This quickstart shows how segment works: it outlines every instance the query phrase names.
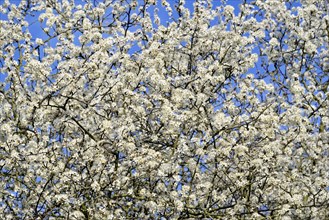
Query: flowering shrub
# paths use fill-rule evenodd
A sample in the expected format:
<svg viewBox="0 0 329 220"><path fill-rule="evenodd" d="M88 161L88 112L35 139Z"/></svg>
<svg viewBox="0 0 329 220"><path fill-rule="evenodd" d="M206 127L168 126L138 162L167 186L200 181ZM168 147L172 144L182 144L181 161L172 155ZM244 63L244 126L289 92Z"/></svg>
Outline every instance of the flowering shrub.
<svg viewBox="0 0 329 220"><path fill-rule="evenodd" d="M0 7L0 74L5 77L0 88L0 219L263 219L326 219L329 215L328 171L329 81L329 26L328 5L323 1L302 0L299 4L292 0L258 0L241 3L239 9L223 4L216 6L209 1L200 0L193 2L181 0L174 1L138 0L89 1L79 4L66 0L23 0L17 3L5 0ZM30 30L35 23L40 27L40 33Z"/></svg>

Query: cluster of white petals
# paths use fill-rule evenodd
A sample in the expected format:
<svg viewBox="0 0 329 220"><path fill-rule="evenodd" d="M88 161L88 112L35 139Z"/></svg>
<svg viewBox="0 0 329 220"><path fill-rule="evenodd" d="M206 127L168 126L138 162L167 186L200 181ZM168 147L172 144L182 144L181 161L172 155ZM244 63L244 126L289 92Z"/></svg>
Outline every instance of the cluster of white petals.
<svg viewBox="0 0 329 220"><path fill-rule="evenodd" d="M0 145L0 219L240 219L327 219L329 215L329 34L329 17L327 1L261 0L241 1L239 8L209 0L183 1L156 0L140 1L136 0L76 1L33 0L11 1L0 1ZM36 23L40 30L35 31Z"/></svg>

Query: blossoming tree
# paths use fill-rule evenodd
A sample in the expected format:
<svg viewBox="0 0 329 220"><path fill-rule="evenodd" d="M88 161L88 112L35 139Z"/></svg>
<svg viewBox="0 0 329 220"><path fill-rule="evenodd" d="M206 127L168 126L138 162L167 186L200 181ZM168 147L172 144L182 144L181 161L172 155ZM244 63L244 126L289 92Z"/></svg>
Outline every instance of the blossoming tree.
<svg viewBox="0 0 329 220"><path fill-rule="evenodd" d="M329 215L328 175L329 171L328 149L329 137L329 82L329 11L326 1L300 0L269 0L241 1L240 8L236 9L224 3L215 7L211 1L115 0L78 2L67 0L23 0L19 2L4 0L0 8L0 71L4 78L0 87L0 211L1 219L260 219L326 219ZM32 32L29 27L36 24L40 27L41 33Z"/></svg>

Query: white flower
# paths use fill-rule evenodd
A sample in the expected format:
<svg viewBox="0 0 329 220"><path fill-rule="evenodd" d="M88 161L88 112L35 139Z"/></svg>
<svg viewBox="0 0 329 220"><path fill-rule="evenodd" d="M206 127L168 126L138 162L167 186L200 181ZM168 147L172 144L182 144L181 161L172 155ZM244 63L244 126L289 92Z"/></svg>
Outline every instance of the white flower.
<svg viewBox="0 0 329 220"><path fill-rule="evenodd" d="M204 154L204 150L200 147L196 150L196 154L199 155L203 156Z"/></svg>
<svg viewBox="0 0 329 220"><path fill-rule="evenodd" d="M309 41L307 41L305 45L305 49L307 53L312 54L312 53L316 53L317 49L317 46L311 42Z"/></svg>
<svg viewBox="0 0 329 220"><path fill-rule="evenodd" d="M226 7L225 5L224 12L226 15L231 15L231 17L234 13L234 7L230 5L227 5Z"/></svg>
<svg viewBox="0 0 329 220"><path fill-rule="evenodd" d="M279 45L279 40L278 42L277 38L271 38L271 40L269 42L270 45L274 47L275 46Z"/></svg>
<svg viewBox="0 0 329 220"><path fill-rule="evenodd" d="M92 27L92 25L89 19L88 18L84 18L83 21L83 29L86 30L90 30Z"/></svg>
<svg viewBox="0 0 329 220"><path fill-rule="evenodd" d="M157 204L153 201L148 201L150 202L146 202L145 205L146 207L150 209L155 211Z"/></svg>
<svg viewBox="0 0 329 220"><path fill-rule="evenodd" d="M109 120L105 120L104 119L103 124L104 129L108 129L112 127L112 122Z"/></svg>
<svg viewBox="0 0 329 220"><path fill-rule="evenodd" d="M291 220L291 217L290 217L286 215L282 217L282 220Z"/></svg>
<svg viewBox="0 0 329 220"><path fill-rule="evenodd" d="M175 205L178 212L179 212L183 211L184 205L180 200L175 200Z"/></svg>
<svg viewBox="0 0 329 220"><path fill-rule="evenodd" d="M238 146L234 146L236 147L234 148L236 153L239 155L244 155L244 153L248 151L248 147L247 147L243 145L236 145Z"/></svg>
<svg viewBox="0 0 329 220"><path fill-rule="evenodd" d="M82 212L75 210L77 211L73 211L71 214L74 218L79 219L86 217L85 216Z"/></svg>
<svg viewBox="0 0 329 220"><path fill-rule="evenodd" d="M100 190L100 186L98 182L94 181L91 185L91 188L95 191L99 191Z"/></svg>
<svg viewBox="0 0 329 220"><path fill-rule="evenodd" d="M42 43L44 43L42 39L38 38L36 38L35 42L37 43L35 44L42 45L44 44Z"/></svg>

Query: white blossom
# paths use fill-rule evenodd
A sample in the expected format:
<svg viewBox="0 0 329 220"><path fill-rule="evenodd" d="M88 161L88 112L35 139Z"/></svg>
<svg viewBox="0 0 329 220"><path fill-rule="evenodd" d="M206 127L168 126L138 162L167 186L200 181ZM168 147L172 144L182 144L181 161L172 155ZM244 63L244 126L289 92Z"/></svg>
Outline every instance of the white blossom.
<svg viewBox="0 0 329 220"><path fill-rule="evenodd" d="M64 0L56 1L25 1L18 3L4 0L0 7L0 193L0 219L55 219L60 218L83 219L233 219L241 217L247 219L325 219L328 215L328 131L329 127L328 74L328 8L325 3L308 0L293 4L277 0L242 1L238 7L229 5L231 1L136 1L77 2Z"/></svg>

